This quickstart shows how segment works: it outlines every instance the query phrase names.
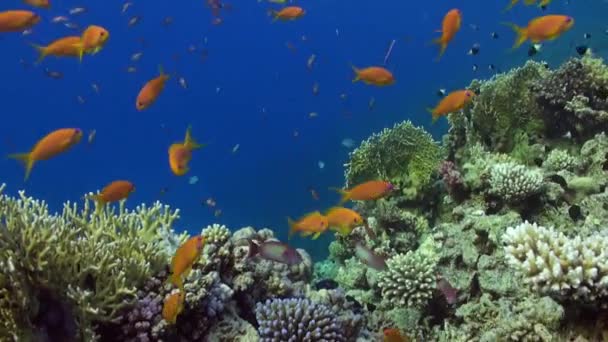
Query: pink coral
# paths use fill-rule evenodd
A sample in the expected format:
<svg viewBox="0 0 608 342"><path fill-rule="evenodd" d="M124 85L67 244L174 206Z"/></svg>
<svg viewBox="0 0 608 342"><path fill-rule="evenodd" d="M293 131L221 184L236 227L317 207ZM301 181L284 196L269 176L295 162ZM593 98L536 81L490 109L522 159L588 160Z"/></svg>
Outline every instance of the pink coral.
<svg viewBox="0 0 608 342"><path fill-rule="evenodd" d="M444 183L450 194L453 194L462 190L463 188L463 178L461 174L457 169L455 165L452 161L445 160L440 164L439 169L439 173L442 177Z"/></svg>

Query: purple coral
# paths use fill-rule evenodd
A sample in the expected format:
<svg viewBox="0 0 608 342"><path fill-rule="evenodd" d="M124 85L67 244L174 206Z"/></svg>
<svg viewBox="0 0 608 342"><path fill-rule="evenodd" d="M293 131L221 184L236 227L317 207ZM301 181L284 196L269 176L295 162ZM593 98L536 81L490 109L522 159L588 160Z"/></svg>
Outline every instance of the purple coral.
<svg viewBox="0 0 608 342"><path fill-rule="evenodd" d="M337 342L346 341L343 331L343 328L336 317L335 313L328 307L303 298L290 298L288 299L278 299L268 300L264 303L258 303L256 309L256 317L259 324L258 330L261 342L277 342L286 341L301 342L324 341L333 341Z"/></svg>
<svg viewBox="0 0 608 342"><path fill-rule="evenodd" d="M457 169L455 164L451 161L445 160L440 164L439 168L439 172L446 187L449 193L453 195L462 192L464 183L461 173Z"/></svg>

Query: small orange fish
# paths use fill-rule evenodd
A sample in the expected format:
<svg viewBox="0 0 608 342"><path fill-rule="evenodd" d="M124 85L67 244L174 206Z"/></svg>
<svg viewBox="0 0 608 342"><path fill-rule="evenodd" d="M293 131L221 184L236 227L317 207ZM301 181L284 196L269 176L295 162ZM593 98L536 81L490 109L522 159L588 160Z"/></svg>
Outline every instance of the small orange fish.
<svg viewBox="0 0 608 342"><path fill-rule="evenodd" d="M510 0L510 1L509 5L502 11L505 12L510 10L520 1L518 0ZM524 4L527 6L534 4L536 0L524 0Z"/></svg>
<svg viewBox="0 0 608 342"><path fill-rule="evenodd" d="M138 95L136 101L136 107L138 111L142 111L148 108L158 97L164 88L166 82L170 77L169 75L164 73L162 68L163 67L159 66L159 76L149 81L143 86Z"/></svg>
<svg viewBox="0 0 608 342"><path fill-rule="evenodd" d="M573 26L574 20L572 17L564 15L548 15L544 16L538 17L529 22L527 27L523 28L511 23L503 23L512 28L516 32L517 36L516 40L513 46L513 49L517 48L529 39L534 43L537 43L548 40L554 40Z"/></svg>
<svg viewBox="0 0 608 342"><path fill-rule="evenodd" d="M182 244L176 251L171 263L171 275L169 279L172 284L176 286L183 292L183 280L187 277L191 270L193 265L199 257L205 244L205 236L194 236Z"/></svg>
<svg viewBox="0 0 608 342"><path fill-rule="evenodd" d="M26 30L34 26L40 21L40 17L36 14L30 11L24 10L11 10L7 11L0 12L0 33L15 32L21 32Z"/></svg>
<svg viewBox="0 0 608 342"><path fill-rule="evenodd" d="M37 142L33 148L29 153L12 154L7 157L22 161L25 165L26 169L25 180L27 180L35 163L41 160L47 160L59 154L67 151L81 140L83 133L79 128L63 128L54 131L48 134Z"/></svg>
<svg viewBox="0 0 608 342"><path fill-rule="evenodd" d="M355 77L352 82L356 82L360 80L369 85L382 86L386 86L394 84L395 80L392 73L386 69L382 67L375 66L359 69L355 66L351 66L355 73Z"/></svg>
<svg viewBox="0 0 608 342"><path fill-rule="evenodd" d="M171 170L175 175L180 176L186 174L189 170L188 165L192 157L192 151L201 148L205 146L203 144L199 144L192 138L191 133L191 127L188 127L186 133L185 138L183 143L175 143L170 146L168 151L169 155L169 163Z"/></svg>
<svg viewBox="0 0 608 342"><path fill-rule="evenodd" d="M79 61L83 61L82 60L84 53L96 54L101 50L106 43L109 38L109 32L104 28L100 26L95 25L91 25L86 28L81 37L80 41L75 46L78 50Z"/></svg>
<svg viewBox="0 0 608 342"><path fill-rule="evenodd" d="M183 291L180 291L173 293L166 298L163 305L162 314L163 319L170 324L175 324L178 315L183 311L185 296Z"/></svg>
<svg viewBox="0 0 608 342"><path fill-rule="evenodd" d="M296 6L289 6L277 11L271 10L271 13L274 18L273 21L279 20L283 20L285 21L298 19L306 14L305 10L303 8Z"/></svg>
<svg viewBox="0 0 608 342"><path fill-rule="evenodd" d="M464 108L467 104L471 102L473 98L476 94L470 90L458 90L450 93L442 99L436 107L432 109L427 109L432 115L432 123L436 122L440 117L460 110Z"/></svg>
<svg viewBox="0 0 608 342"><path fill-rule="evenodd" d="M91 198L96 201L101 205L108 203L116 202L127 198L131 193L135 191L135 186L131 182L124 180L117 180L112 182L102 189L100 193L92 196Z"/></svg>
<svg viewBox="0 0 608 342"><path fill-rule="evenodd" d="M290 227L289 234L289 239L295 232L301 232L301 236L305 237L308 236L313 235L312 240L317 239L322 233L328 229L328 220L326 216L322 215L319 211L315 211L304 216L295 222L290 218L288 216L288 223Z"/></svg>
<svg viewBox="0 0 608 342"><path fill-rule="evenodd" d="M334 190L338 191L342 196L340 204L342 204L349 200L361 200L365 201L370 200L376 200L384 197L394 190L394 185L389 182L376 180L373 180L357 185L349 190L337 189L334 188Z"/></svg>
<svg viewBox="0 0 608 342"><path fill-rule="evenodd" d="M31 6L39 8L48 9L50 8L50 4L49 0L23 0L24 3Z"/></svg>
<svg viewBox="0 0 608 342"><path fill-rule="evenodd" d="M348 235L352 230L354 228L363 224L363 220L361 216L355 211L351 209L342 207L333 207L325 214L328 220L328 226L332 229L343 235Z"/></svg>
<svg viewBox="0 0 608 342"><path fill-rule="evenodd" d="M443 33L440 37L432 41L440 46L440 51L437 60L439 60L444 53L446 49L448 44L454 37L461 27L462 17L460 10L456 9L452 9L445 15L442 24L442 28L439 32Z"/></svg>
<svg viewBox="0 0 608 342"><path fill-rule="evenodd" d="M403 336L397 328L385 328L383 331L383 337L384 335L383 341L386 342L409 342L410 340L407 336Z"/></svg>
<svg viewBox="0 0 608 342"><path fill-rule="evenodd" d="M39 53L39 57L36 63L40 63L42 60L48 56L65 57L77 57L79 54L78 48L75 45L80 43L81 38L77 36L68 36L66 37L60 38L52 42L46 46L31 44Z"/></svg>

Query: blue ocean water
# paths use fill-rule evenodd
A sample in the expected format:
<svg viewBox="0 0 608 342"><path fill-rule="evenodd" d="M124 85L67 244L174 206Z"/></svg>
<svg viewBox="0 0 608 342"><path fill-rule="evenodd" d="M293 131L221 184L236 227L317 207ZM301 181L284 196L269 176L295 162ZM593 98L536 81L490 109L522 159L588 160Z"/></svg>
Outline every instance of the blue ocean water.
<svg viewBox="0 0 608 342"><path fill-rule="evenodd" d="M545 44L535 59L543 59L554 65L576 54L574 47L585 43L605 54L608 27L597 13L607 13L606 1L553 1L547 11L518 4L511 12L501 13L508 1L444 1L430 4L422 1L348 2L334 0L298 2L308 13L295 22L272 22L266 11L279 6L263 1L234 2L221 14L223 24L213 25L211 12L204 1L133 1L133 5L122 15L120 1L54 1L51 10L34 10L43 17L30 35L5 34L0 37L3 113L1 153L27 152L41 136L60 127L79 127L85 131L96 130L96 138L91 145L84 141L70 151L53 159L37 163L28 182L23 182L24 170L15 160L0 159L1 181L7 183L9 194L25 188L27 194L47 200L55 211L67 200L78 201L84 193L100 189L115 178L132 180L138 190L127 200L130 207L159 200L181 210L182 217L176 228L196 233L209 223L220 222L234 229L249 226L273 228L281 239L287 239L287 216L297 217L309 211L330 208L340 198L327 188L341 185L349 150L340 144L346 137L358 142L375 132L407 118L429 130L438 140L448 128L444 118L434 125L425 109L436 105L438 88L452 90L466 87L472 78L487 78L495 73L520 65L527 59L527 44L514 52L509 51L515 37L509 28L500 24L503 20L523 25L533 17L548 13L572 15L577 21L573 29L555 41ZM111 37L104 49L95 56L85 56L82 65L72 58L47 58L39 65L32 65L38 56L28 43L45 44L59 37L81 33L50 21L54 16L67 15L70 7L86 7L86 13L68 18L82 27L95 23L109 29ZM194 138L208 146L194 153L189 174L176 178L169 169L167 151L170 144L183 139L187 125L191 125ZM351 64L361 67L381 64L392 39L397 40L387 65L398 81L393 87L376 88L352 82ZM437 37L443 15L455 6L463 12L463 25L441 60L436 62L437 48L426 44ZM135 109L135 96L146 81L157 76L159 64L173 76L155 104L141 113ZM317 258L325 256L330 233L318 240L294 239L294 246L307 248ZM0 10L28 8L18 0L3 1ZM481 51L477 56L466 55L473 44L480 43ZM48 78L45 70L62 72L63 79ZM317 56L312 71L305 66L312 53ZM218 207L210 209L203 201L213 197ZM130 62L131 54L144 52L139 62ZM142 17L138 24L129 28L128 22L134 16ZM182 76L189 86L185 90L176 82ZM321 200L313 200L309 188L317 190ZM198 184L189 184L189 176L198 176ZM173 18L171 25L162 25L167 16ZM319 94L315 96L311 89L318 82ZM138 70L132 74L125 71L130 65ZM371 98L376 100L372 111L368 105ZM213 214L216 208L223 212L218 218ZM489 33L496 32L500 38L494 40ZM309 118L311 112L317 112L319 117ZM97 94L91 84L99 85Z"/></svg>

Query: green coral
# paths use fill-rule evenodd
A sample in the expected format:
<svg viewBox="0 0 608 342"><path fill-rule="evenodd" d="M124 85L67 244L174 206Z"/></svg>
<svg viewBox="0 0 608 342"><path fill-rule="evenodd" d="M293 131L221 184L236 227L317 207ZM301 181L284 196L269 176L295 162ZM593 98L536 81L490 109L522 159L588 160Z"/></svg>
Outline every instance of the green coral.
<svg viewBox="0 0 608 342"><path fill-rule="evenodd" d="M379 133L374 134L366 140L356 149L350 153L350 160L347 165L345 176L347 186L352 186L370 180L381 179L390 181L403 191L404 195L410 198L416 198L421 190L429 184L432 175L436 170L445 153L440 144L433 140L432 136L422 128L414 126L410 121L404 121L389 129L385 129Z"/></svg>
<svg viewBox="0 0 608 342"><path fill-rule="evenodd" d="M566 150L558 149L553 149L547 156L547 157L543 163L544 168L550 171L571 170L575 168L579 164L576 158L572 156Z"/></svg>
<svg viewBox="0 0 608 342"><path fill-rule="evenodd" d="M151 207L141 205L133 211L125 209L124 200L116 209L109 206L96 209L92 201L86 200L82 208L74 203L66 203L60 214L51 214L46 203L27 196L21 191L17 199L1 193L3 185L0 189L0 228L0 294L7 290L20 296L11 295L10 303L0 299L0 311L4 316L9 309L14 317L19 317L19 329L32 330L30 318L36 315L36 298L41 289L50 290L53 296L69 305L72 309L82 337L93 323L111 321L119 316L119 311L133 300L137 287L167 264L169 255L163 246L166 236L171 234L171 224L180 214L157 202ZM177 240L183 241L184 235Z"/></svg>

